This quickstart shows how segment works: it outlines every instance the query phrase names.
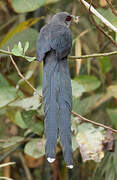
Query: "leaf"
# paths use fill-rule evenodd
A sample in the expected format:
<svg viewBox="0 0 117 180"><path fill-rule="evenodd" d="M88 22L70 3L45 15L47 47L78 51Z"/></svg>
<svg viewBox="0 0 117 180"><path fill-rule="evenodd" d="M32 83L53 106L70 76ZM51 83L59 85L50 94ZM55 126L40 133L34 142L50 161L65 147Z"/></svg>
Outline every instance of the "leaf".
<svg viewBox="0 0 117 180"><path fill-rule="evenodd" d="M76 136L73 135L72 138L72 148L74 152L79 146L78 143L76 139Z"/></svg>
<svg viewBox="0 0 117 180"><path fill-rule="evenodd" d="M12 146L17 144L18 143L23 141L25 139L23 137L19 136L14 136L16 137L12 137L8 139L5 143L2 143L2 148L8 148Z"/></svg>
<svg viewBox="0 0 117 180"><path fill-rule="evenodd" d="M75 78L75 79L78 83L84 87L85 91L85 92L89 92L93 90L95 90L100 87L101 83L95 76L85 75L81 75Z"/></svg>
<svg viewBox="0 0 117 180"><path fill-rule="evenodd" d="M17 100L10 104L8 105L14 107L19 107L26 110L27 111L31 110L35 110L39 108L41 104L40 99L38 95L34 95L34 96L27 98L25 98L21 100Z"/></svg>
<svg viewBox="0 0 117 180"><path fill-rule="evenodd" d="M20 1L16 0L12 0L11 3L12 1L12 6L15 11L15 12L20 13L28 12L33 11L44 5L51 3L54 3L58 1L59 0L27 0L29 1L25 0L18 0Z"/></svg>
<svg viewBox="0 0 117 180"><path fill-rule="evenodd" d="M19 51L22 56L23 54L23 50L21 42L19 40L18 45Z"/></svg>
<svg viewBox="0 0 117 180"><path fill-rule="evenodd" d="M16 56L21 56L23 54L20 53L18 45L15 44L12 50L10 51Z"/></svg>
<svg viewBox="0 0 117 180"><path fill-rule="evenodd" d="M29 42L27 41L24 47L24 56L29 47Z"/></svg>
<svg viewBox="0 0 117 180"><path fill-rule="evenodd" d="M78 98L73 98L73 111L74 111L80 114L80 115L84 115L83 116L88 114L90 111L91 113L91 111L94 106L99 100L100 99L103 97L103 94L95 94L95 95L87 97L81 100Z"/></svg>
<svg viewBox="0 0 117 180"><path fill-rule="evenodd" d="M31 129L32 133L33 131L34 133L40 135L41 137L44 131L44 126L42 121L37 122L33 123L34 124L30 126L29 129Z"/></svg>
<svg viewBox="0 0 117 180"><path fill-rule="evenodd" d="M22 113L19 111L17 111L15 115L15 120L16 126L17 124L20 128L25 129L27 128L27 125L24 120L22 116Z"/></svg>
<svg viewBox="0 0 117 180"><path fill-rule="evenodd" d="M33 116L34 116L36 112L32 110L28 111L24 111L20 114L22 114L22 118L24 122L25 123L27 128L30 128L34 123Z"/></svg>
<svg viewBox="0 0 117 180"><path fill-rule="evenodd" d="M112 97L117 98L117 85L112 85L107 88L107 93Z"/></svg>
<svg viewBox="0 0 117 180"><path fill-rule="evenodd" d="M82 96L82 95L85 91L84 87L76 81L75 80L71 80L72 89L72 93L74 97L78 97Z"/></svg>
<svg viewBox="0 0 117 180"><path fill-rule="evenodd" d="M98 12L110 22L116 27L117 27L117 20L115 15L113 14L111 9L109 8L106 9L102 8L98 8ZM103 24L98 18L94 16L94 18L95 18L97 23L99 23L103 25Z"/></svg>
<svg viewBox="0 0 117 180"><path fill-rule="evenodd" d="M81 41L79 37L77 37L75 47L75 56L81 56L82 50L81 51L82 48ZM76 59L76 74L78 75L80 73L81 65L82 62L81 59Z"/></svg>
<svg viewBox="0 0 117 180"><path fill-rule="evenodd" d="M27 29L23 30L25 31L18 32L8 39L8 41L6 41L4 47L2 48L8 50L8 46L11 50L12 48L13 50L14 44L18 44L19 40L21 42L23 47L25 46L25 43L28 39L30 46L29 45L29 50L31 50L31 51L35 49L36 47L35 45L37 40L38 34L39 33L35 30L31 28Z"/></svg>
<svg viewBox="0 0 117 180"><path fill-rule="evenodd" d="M27 126L24 121L22 117L22 115L20 111L17 111L13 109L10 109L6 111L7 118L8 116L10 120L18 126L23 129L26 129L27 127Z"/></svg>
<svg viewBox="0 0 117 180"><path fill-rule="evenodd" d="M33 157L34 158L39 158L43 156L44 154L45 156L45 140L43 139L34 139L32 140L25 145L24 152L29 155Z"/></svg>
<svg viewBox="0 0 117 180"><path fill-rule="evenodd" d="M106 110L112 122L112 124L117 130L117 109L109 109L109 108Z"/></svg>
<svg viewBox="0 0 117 180"><path fill-rule="evenodd" d="M20 33L30 27L36 23L41 19L43 18L41 17L37 17L39 18L31 18L23 22L22 22L19 24L17 26L7 33L7 34L2 40L0 43L0 46L3 47L4 47L5 44L9 41L10 43L11 38L16 35L17 38L18 39L19 39L17 43L13 43L16 44L18 44L19 41L22 40L21 38L17 37L18 35L18 33ZM33 38L33 34L30 38L30 39ZM29 41L29 40L25 38L25 39ZM8 49L8 44L7 47Z"/></svg>
<svg viewBox="0 0 117 180"><path fill-rule="evenodd" d="M82 123L82 124L78 126L78 133L76 137L77 141L77 142L79 145L81 154L84 162L88 160L93 160L97 162L100 162L101 160L104 156L104 154L102 142L103 141L105 137L102 132L103 130L103 128L94 128L92 124L88 123Z"/></svg>
<svg viewBox="0 0 117 180"><path fill-rule="evenodd" d="M0 74L0 86L9 86L9 84L2 74Z"/></svg>
<svg viewBox="0 0 117 180"><path fill-rule="evenodd" d="M105 74L111 70L111 65L109 57L103 57L99 58L99 64L101 71Z"/></svg>
<svg viewBox="0 0 117 180"><path fill-rule="evenodd" d="M115 34L115 40L117 43L117 31Z"/></svg>
<svg viewBox="0 0 117 180"><path fill-rule="evenodd" d="M11 87L7 86L9 87L3 86L2 88L0 85L0 108L5 106L9 104L11 102L16 99L17 95L17 90L15 88Z"/></svg>
<svg viewBox="0 0 117 180"><path fill-rule="evenodd" d="M37 59L35 58L37 57L30 57L26 56L24 57L28 60L27 61L31 62Z"/></svg>

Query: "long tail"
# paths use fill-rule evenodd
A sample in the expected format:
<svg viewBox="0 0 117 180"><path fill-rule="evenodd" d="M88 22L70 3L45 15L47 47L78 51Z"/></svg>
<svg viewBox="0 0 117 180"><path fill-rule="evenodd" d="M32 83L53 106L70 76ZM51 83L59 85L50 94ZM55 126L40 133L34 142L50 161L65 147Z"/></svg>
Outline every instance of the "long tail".
<svg viewBox="0 0 117 180"><path fill-rule="evenodd" d="M58 104L57 103L58 91L57 86L58 88L57 81L58 76L57 71L57 65L58 65L54 54L51 53L51 54L47 56L46 61L44 65L43 80L43 99L45 116L45 120L44 124L45 126L45 130L46 144L45 149L47 158L55 158L56 154L56 148L58 132L58 127L57 118L59 110Z"/></svg>
<svg viewBox="0 0 117 180"><path fill-rule="evenodd" d="M71 82L68 68L67 61L68 60L65 60L60 62L60 87L59 104L60 108L59 117L59 131L60 139L63 151L65 161L67 165L68 166L73 165L72 149L71 140L71 119L72 101L72 95Z"/></svg>
<svg viewBox="0 0 117 180"><path fill-rule="evenodd" d="M73 164L72 154L71 135L71 125L70 121L71 117L72 101L72 94L70 77L67 63L67 59L63 60L57 60L56 57L55 53L50 53L47 57L44 65L43 86L43 97L45 116L45 127L46 145L45 149L46 153L46 156L51 158L55 158L56 154L56 147L58 134L59 134L62 147L65 161L67 165L68 166Z"/></svg>

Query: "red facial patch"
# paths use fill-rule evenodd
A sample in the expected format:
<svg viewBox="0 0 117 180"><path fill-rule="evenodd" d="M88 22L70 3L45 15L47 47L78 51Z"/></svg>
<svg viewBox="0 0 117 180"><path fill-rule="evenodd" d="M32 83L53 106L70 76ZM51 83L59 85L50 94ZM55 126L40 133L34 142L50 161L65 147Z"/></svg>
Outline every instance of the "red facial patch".
<svg viewBox="0 0 117 180"><path fill-rule="evenodd" d="M66 21L71 21L72 17L71 16L67 16L66 19Z"/></svg>

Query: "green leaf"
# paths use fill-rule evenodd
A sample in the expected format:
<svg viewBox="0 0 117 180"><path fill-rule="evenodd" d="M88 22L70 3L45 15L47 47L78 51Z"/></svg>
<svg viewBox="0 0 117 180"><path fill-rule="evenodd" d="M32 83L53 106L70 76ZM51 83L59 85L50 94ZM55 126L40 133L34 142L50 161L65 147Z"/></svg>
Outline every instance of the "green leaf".
<svg viewBox="0 0 117 180"><path fill-rule="evenodd" d="M90 96L81 100L78 98L73 98L73 111L74 111L80 114L80 115L84 115L83 116L88 114L93 108L95 104L96 106L96 102L97 104L100 98L101 99L103 96L103 94L96 94L92 96Z"/></svg>
<svg viewBox="0 0 117 180"><path fill-rule="evenodd" d="M109 8L107 9L103 8L99 8L97 9L100 14L104 17L116 27L117 27L117 19L115 15L113 14L111 9ZM97 17L93 17L96 19L97 23L103 24Z"/></svg>
<svg viewBox="0 0 117 180"><path fill-rule="evenodd" d="M24 56L29 47L29 42L27 41L24 47Z"/></svg>
<svg viewBox="0 0 117 180"><path fill-rule="evenodd" d="M105 74L111 70L111 65L109 57L103 57L99 58L99 64L101 71Z"/></svg>
<svg viewBox="0 0 117 180"><path fill-rule="evenodd" d="M112 122L112 125L115 126L113 127L117 129L117 109L107 109L107 112Z"/></svg>
<svg viewBox="0 0 117 180"><path fill-rule="evenodd" d="M14 10L18 13L21 13L33 11L42 6L50 3L54 3L58 1L59 0L12 0L11 2Z"/></svg>
<svg viewBox="0 0 117 180"><path fill-rule="evenodd" d="M26 110L27 111L31 110L35 110L39 108L41 104L40 99L38 95L34 95L34 96L27 98L25 98L21 100L17 100L10 104L9 106L15 107L19 107Z"/></svg>
<svg viewBox="0 0 117 180"><path fill-rule="evenodd" d="M12 50L10 51L16 56L21 56L23 54L20 53L18 45L15 44Z"/></svg>
<svg viewBox="0 0 117 180"><path fill-rule="evenodd" d="M0 85L0 108L5 106L9 104L11 102L16 99L17 95L17 90L15 88L11 87L7 86L9 87L3 86L2 88Z"/></svg>
<svg viewBox="0 0 117 180"><path fill-rule="evenodd" d="M33 123L34 124L29 127L29 129L32 129L30 130L36 134L37 134L41 136L43 134L44 130L44 126L42 121L37 122Z"/></svg>
<svg viewBox="0 0 117 180"><path fill-rule="evenodd" d="M31 57L25 56L25 59L30 62L34 61L35 59L36 61L36 57Z"/></svg>
<svg viewBox="0 0 117 180"><path fill-rule="evenodd" d="M28 28L36 23L41 19L43 18L41 17L37 17L39 18L31 18L27 20L22 22L19 24L14 28L9 31L6 35L5 37L4 35L4 37L0 43L0 46L3 47L4 47L7 42L11 40L12 37L13 39L13 36L17 36L15 38L17 39L18 38L18 42L16 43L13 44L19 44L17 43L23 39L19 38L17 37L19 33L21 33L23 31L27 30ZM26 39L26 41L30 39L33 38L33 33L31 37L29 37L29 39ZM8 45L7 48L8 50ZM24 38L25 39L25 35Z"/></svg>
<svg viewBox="0 0 117 180"><path fill-rule="evenodd" d="M39 135L42 135L44 130L43 122L41 121L37 122L34 117L34 116L36 112L37 111L33 111L29 110L31 111L24 111L22 112L22 116L23 120L26 125L26 127L32 131L33 132Z"/></svg>
<svg viewBox="0 0 117 180"><path fill-rule="evenodd" d="M75 79L78 83L84 87L85 92L89 92L93 90L95 90L100 87L101 83L95 76L85 75L81 75L75 78Z"/></svg>
<svg viewBox="0 0 117 180"><path fill-rule="evenodd" d="M6 112L7 117L14 123L18 126L23 129L27 128L27 126L24 121L22 117L22 115L20 111L17 111L13 109L8 109Z"/></svg>
<svg viewBox="0 0 117 180"><path fill-rule="evenodd" d="M108 87L107 90L108 96L109 94L111 98L112 97L117 98L117 85L112 85Z"/></svg>
<svg viewBox="0 0 117 180"><path fill-rule="evenodd" d="M19 51L22 56L23 54L23 50L21 42L19 40L18 45Z"/></svg>
<svg viewBox="0 0 117 180"><path fill-rule="evenodd" d="M72 93L74 97L78 97L82 96L82 95L85 91L84 87L76 81L75 80L71 80L72 89Z"/></svg>
<svg viewBox="0 0 117 180"><path fill-rule="evenodd" d="M35 111L31 110L29 111L23 111L22 114L23 121L24 121L27 127L28 128L34 124L33 117L35 115Z"/></svg>
<svg viewBox="0 0 117 180"><path fill-rule="evenodd" d="M9 86L9 84L2 74L0 74L0 86Z"/></svg>
<svg viewBox="0 0 117 180"><path fill-rule="evenodd" d="M19 40L24 48L25 45L25 41L26 43L27 39L30 45L29 47L29 51L35 50L36 46L36 42L38 37L38 32L35 30L31 28L27 29L26 29L22 31L15 34L9 39L8 40L5 44L3 48L4 49L8 50L8 46L11 50L12 48L13 50L14 44L18 44ZM16 50L16 55L18 50L17 49L16 47L16 49L17 51Z"/></svg>
<svg viewBox="0 0 117 180"><path fill-rule="evenodd" d="M78 143L76 139L76 136L72 136L72 148L74 152L79 146Z"/></svg>
<svg viewBox="0 0 117 180"><path fill-rule="evenodd" d="M44 154L45 156L45 140L43 139L35 139L33 140L32 140L25 145L24 152L29 155L33 157L34 158L39 158L43 156Z"/></svg>
<svg viewBox="0 0 117 180"><path fill-rule="evenodd" d="M16 126L17 124L20 128L25 129L27 128L27 125L24 120L22 116L22 113L19 111L17 111L15 115L15 120Z"/></svg>
<svg viewBox="0 0 117 180"><path fill-rule="evenodd" d="M115 34L115 40L117 43L117 31Z"/></svg>

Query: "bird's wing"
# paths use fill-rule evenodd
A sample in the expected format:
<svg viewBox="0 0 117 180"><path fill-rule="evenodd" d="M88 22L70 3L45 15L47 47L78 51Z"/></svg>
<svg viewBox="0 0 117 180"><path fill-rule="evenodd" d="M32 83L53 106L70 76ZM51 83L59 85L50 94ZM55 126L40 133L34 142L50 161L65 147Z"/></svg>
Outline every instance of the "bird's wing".
<svg viewBox="0 0 117 180"><path fill-rule="evenodd" d="M40 32L39 35L37 42L37 49L36 47L37 51L37 60L40 61L44 60L45 56L48 51L50 51L51 48L50 45L48 37L49 38L48 32L48 28L47 25L43 27Z"/></svg>
<svg viewBox="0 0 117 180"><path fill-rule="evenodd" d="M55 50L58 57L61 59L67 56L68 56L68 55L70 52L72 45L72 36L70 31L69 28L68 28L65 26L59 25L55 25L55 24L51 26L51 31L49 33L49 40L51 48Z"/></svg>

